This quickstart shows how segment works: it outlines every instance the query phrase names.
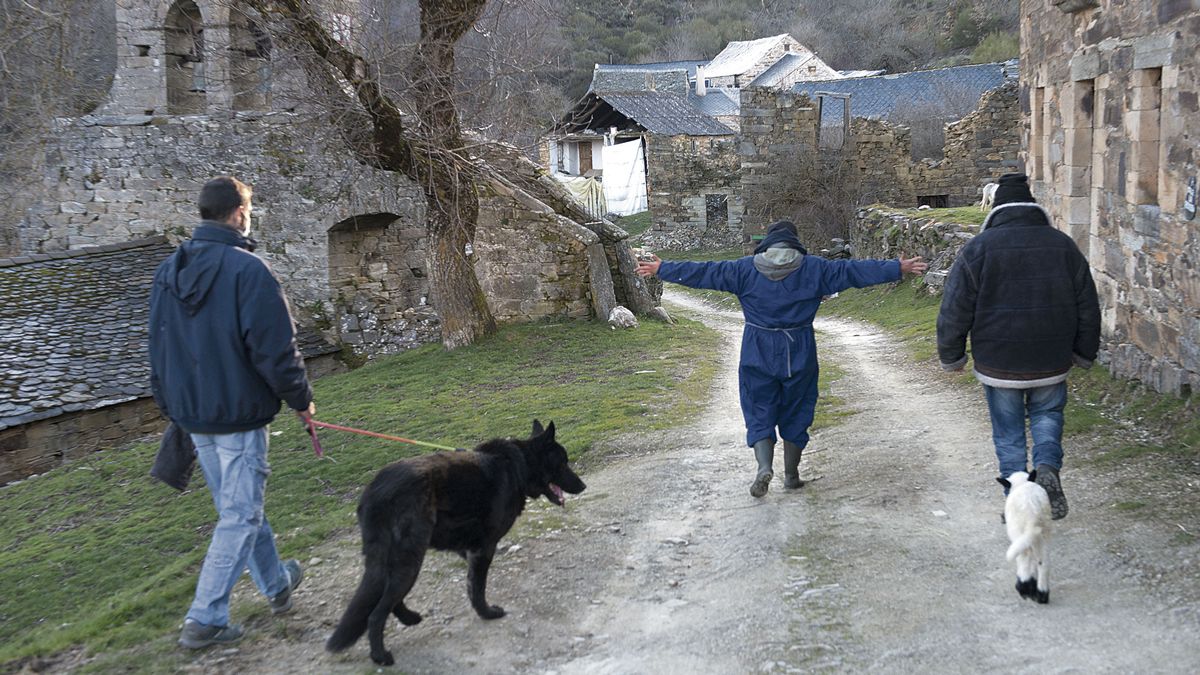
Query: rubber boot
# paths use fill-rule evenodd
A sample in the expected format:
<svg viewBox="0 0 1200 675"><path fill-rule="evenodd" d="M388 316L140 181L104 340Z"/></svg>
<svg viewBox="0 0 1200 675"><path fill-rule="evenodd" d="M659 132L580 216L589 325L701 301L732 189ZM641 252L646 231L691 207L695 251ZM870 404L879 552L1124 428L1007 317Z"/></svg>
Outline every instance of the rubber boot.
<svg viewBox="0 0 1200 675"><path fill-rule="evenodd" d="M785 489L792 490L800 488L806 483L799 478L798 469L803 450L804 449L788 441L783 440L784 458L784 480L783 484Z"/></svg>
<svg viewBox="0 0 1200 675"><path fill-rule="evenodd" d="M758 466L757 475L750 489L750 494L756 498L761 498L767 493L769 484L773 476L772 466L775 440L768 438L757 440L753 447Z"/></svg>

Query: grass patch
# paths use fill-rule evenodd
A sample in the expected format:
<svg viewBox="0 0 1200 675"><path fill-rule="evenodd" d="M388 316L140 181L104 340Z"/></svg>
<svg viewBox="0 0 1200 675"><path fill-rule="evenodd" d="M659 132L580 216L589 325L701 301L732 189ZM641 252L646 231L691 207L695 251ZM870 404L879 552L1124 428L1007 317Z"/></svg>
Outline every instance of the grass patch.
<svg viewBox="0 0 1200 675"><path fill-rule="evenodd" d="M692 402L705 397L717 366L710 357L720 341L720 335L691 320L673 326L646 320L637 330L613 331L603 322L538 323L506 328L490 340L449 352L435 344L376 361L354 371L316 381L317 418L446 445L470 447L489 437L528 434L532 418L556 422L558 438L577 460L596 442L631 429L660 429L680 425L698 411ZM52 655L77 646L93 653L139 645L168 650L189 601L213 523L211 500L198 470L189 491L179 494L147 477L157 447L145 444L95 454L0 491L0 666L26 657ZM282 556L299 557L336 531L354 528L354 506L361 488L385 464L421 451L413 447L355 435L321 432L329 460L315 460L302 429L285 414L276 423L271 441L272 472L266 504Z"/></svg>
<svg viewBox="0 0 1200 675"><path fill-rule="evenodd" d="M922 210L914 208L908 209L897 209L880 206L874 207L886 211L899 213L911 218L931 219L940 222L953 223L967 225L982 225L989 213L980 209L978 205L961 207L935 208Z"/></svg>
<svg viewBox="0 0 1200 675"><path fill-rule="evenodd" d="M1146 503L1138 501L1124 501L1114 504L1114 508L1119 511L1133 511L1141 509L1145 507Z"/></svg>
<svg viewBox="0 0 1200 675"><path fill-rule="evenodd" d="M652 224L651 214L648 210L644 212L627 216L617 218L613 221L615 225L626 231L631 237L642 234L649 230Z"/></svg>
<svg viewBox="0 0 1200 675"><path fill-rule="evenodd" d="M814 420L809 432L814 432L840 424L844 419L858 413L853 409L849 408L845 400L830 393L831 385L845 376L845 370L829 360L821 363L818 383L819 395Z"/></svg>

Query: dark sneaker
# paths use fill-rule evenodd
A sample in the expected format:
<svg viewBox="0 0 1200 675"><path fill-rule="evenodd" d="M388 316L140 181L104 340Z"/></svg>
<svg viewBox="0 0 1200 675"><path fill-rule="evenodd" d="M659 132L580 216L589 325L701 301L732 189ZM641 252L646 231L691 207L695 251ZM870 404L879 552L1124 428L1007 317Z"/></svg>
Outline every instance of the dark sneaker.
<svg viewBox="0 0 1200 675"><path fill-rule="evenodd" d="M1058 520L1064 518L1068 513L1068 503L1061 486L1058 469L1047 465L1039 465L1036 469L1035 482L1045 489L1049 498L1052 520Z"/></svg>
<svg viewBox="0 0 1200 675"><path fill-rule="evenodd" d="M190 620L186 620L178 642L181 646L191 649L198 649L214 645L226 645L238 642L244 635L242 627L236 624L225 626L209 626Z"/></svg>
<svg viewBox="0 0 1200 675"><path fill-rule="evenodd" d="M773 473L768 471L758 474L750 489L750 494L756 498L761 498L767 493L769 484L773 477Z"/></svg>
<svg viewBox="0 0 1200 675"><path fill-rule="evenodd" d="M286 613L291 610L293 605L291 595L292 591L298 587L304 578L303 570L298 560L292 559L284 562L284 567L288 575L289 584L286 588L274 597L269 599L269 605L272 613L277 615Z"/></svg>

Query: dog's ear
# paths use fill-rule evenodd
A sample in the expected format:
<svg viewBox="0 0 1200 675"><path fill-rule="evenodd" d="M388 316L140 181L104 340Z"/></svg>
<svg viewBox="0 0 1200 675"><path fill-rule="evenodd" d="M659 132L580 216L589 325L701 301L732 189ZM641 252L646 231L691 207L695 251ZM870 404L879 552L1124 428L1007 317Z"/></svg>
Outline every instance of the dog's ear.
<svg viewBox="0 0 1200 675"><path fill-rule="evenodd" d="M1030 482L1035 482L1037 473L1036 469L1035 469L1028 474L1028 476L1027 480Z"/></svg>
<svg viewBox="0 0 1200 675"><path fill-rule="evenodd" d="M548 440L553 441L555 436L555 425L553 421L551 421L545 431L546 436Z"/></svg>
<svg viewBox="0 0 1200 675"><path fill-rule="evenodd" d="M1000 483L1003 487L1007 489L1011 488L1010 482L1006 479L1002 477L997 477L996 479L998 483Z"/></svg>
<svg viewBox="0 0 1200 675"><path fill-rule="evenodd" d="M537 436L541 434L544 430L538 418L533 420L532 431L531 436Z"/></svg>

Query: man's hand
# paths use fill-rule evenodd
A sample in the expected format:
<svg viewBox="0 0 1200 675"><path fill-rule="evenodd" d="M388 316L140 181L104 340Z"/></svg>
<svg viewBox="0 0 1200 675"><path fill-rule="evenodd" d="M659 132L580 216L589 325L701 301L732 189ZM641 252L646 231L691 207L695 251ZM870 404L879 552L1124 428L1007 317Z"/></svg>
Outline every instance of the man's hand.
<svg viewBox="0 0 1200 675"><path fill-rule="evenodd" d="M315 415L315 402L310 402L310 403L307 409L302 411L296 411L296 414L306 429L311 426L312 419Z"/></svg>
<svg viewBox="0 0 1200 675"><path fill-rule="evenodd" d="M657 255L651 255L652 260L638 260L638 265L636 271L637 274L642 277L648 277L656 275L662 261Z"/></svg>
<svg viewBox="0 0 1200 675"><path fill-rule="evenodd" d="M928 268L928 263L924 262L920 256L908 259L900 258L900 264L902 275L907 274L924 274Z"/></svg>

